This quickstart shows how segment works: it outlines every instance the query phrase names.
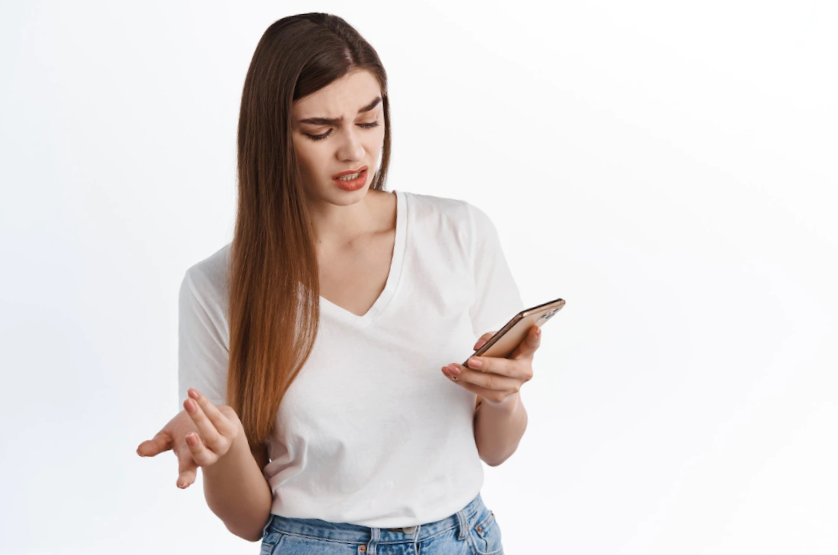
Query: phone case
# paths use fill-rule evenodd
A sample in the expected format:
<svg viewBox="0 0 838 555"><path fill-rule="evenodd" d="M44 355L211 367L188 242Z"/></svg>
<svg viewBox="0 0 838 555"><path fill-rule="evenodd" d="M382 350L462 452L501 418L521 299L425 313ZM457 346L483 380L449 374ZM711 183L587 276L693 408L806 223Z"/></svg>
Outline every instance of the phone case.
<svg viewBox="0 0 838 555"><path fill-rule="evenodd" d="M565 305L565 301L560 298L521 311L511 319L483 345L471 355L462 364L468 368L467 361L473 356L483 356L503 358L508 358L526 336L533 324L540 327Z"/></svg>

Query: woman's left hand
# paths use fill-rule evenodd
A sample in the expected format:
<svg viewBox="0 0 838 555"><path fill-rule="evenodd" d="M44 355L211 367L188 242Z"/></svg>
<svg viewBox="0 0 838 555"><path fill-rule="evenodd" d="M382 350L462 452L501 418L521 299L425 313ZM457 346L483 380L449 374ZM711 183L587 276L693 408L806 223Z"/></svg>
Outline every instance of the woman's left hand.
<svg viewBox="0 0 838 555"><path fill-rule="evenodd" d="M502 407L514 402L516 394L520 391L521 386L533 377L532 363L535 352L540 345L540 328L534 325L509 358L487 357L472 357L467 362L469 367L454 363L442 368L443 373L457 384L483 398L486 403L493 406ZM488 332L479 339L474 347L475 351L496 332ZM483 362L478 367L477 361Z"/></svg>

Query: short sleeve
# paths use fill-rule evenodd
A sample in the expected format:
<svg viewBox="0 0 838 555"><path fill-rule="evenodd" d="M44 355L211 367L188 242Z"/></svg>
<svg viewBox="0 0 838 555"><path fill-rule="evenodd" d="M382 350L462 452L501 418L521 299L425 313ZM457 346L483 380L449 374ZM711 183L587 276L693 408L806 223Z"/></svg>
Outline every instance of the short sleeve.
<svg viewBox="0 0 838 555"><path fill-rule="evenodd" d="M188 398L188 388L195 388L207 397L213 404L220 405L226 404L226 383L229 355L226 339L227 335L224 308L211 289L208 281L195 268L190 268L182 280L179 292L178 348L178 362L179 404L178 411L183 410L183 402Z"/></svg>
<svg viewBox="0 0 838 555"><path fill-rule="evenodd" d="M475 289L475 298L469 312L475 336L478 337L489 331L497 331L524 308L520 293L504 255L496 228L486 213L467 202L470 225L470 259Z"/></svg>

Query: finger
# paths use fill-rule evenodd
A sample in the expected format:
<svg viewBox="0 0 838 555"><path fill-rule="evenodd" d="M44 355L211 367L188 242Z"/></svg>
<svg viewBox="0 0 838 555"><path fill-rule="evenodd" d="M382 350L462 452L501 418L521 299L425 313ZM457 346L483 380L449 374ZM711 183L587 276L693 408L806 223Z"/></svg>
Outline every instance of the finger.
<svg viewBox="0 0 838 555"><path fill-rule="evenodd" d="M183 490L195 481L197 473L197 465L192 457L191 452L188 445L185 442L183 445L178 447L176 452L178 457L178 470L179 474L177 482L177 486Z"/></svg>
<svg viewBox="0 0 838 555"><path fill-rule="evenodd" d="M523 378L526 374L520 369L521 363L515 360L500 357L472 356L466 362L466 367L471 370L490 373L494 373L513 378Z"/></svg>
<svg viewBox="0 0 838 555"><path fill-rule="evenodd" d="M207 418L215 433L223 437L205 435L199 427L200 435L206 445L215 451L215 447L221 443L226 447L229 443L236 435L237 429L234 423L226 416L211 402L203 395L195 389L189 389L189 395L193 400L197 402L202 412Z"/></svg>
<svg viewBox="0 0 838 555"><path fill-rule="evenodd" d="M143 441L136 450L137 454L143 457L152 457L164 451L171 449L173 445L172 437L166 432L160 431L150 440Z"/></svg>
<svg viewBox="0 0 838 555"><path fill-rule="evenodd" d="M208 445L218 445L220 435L218 431L208 418L200 404L192 398L189 398L184 401L183 405L185 409L195 425L203 441Z"/></svg>
<svg viewBox="0 0 838 555"><path fill-rule="evenodd" d="M472 370L464 366L457 364L450 364L447 368L455 368L459 370L459 374L453 373L449 370L449 374L457 378L455 381L468 383L496 393L501 392L518 392L523 381L521 380L494 373Z"/></svg>
<svg viewBox="0 0 838 555"><path fill-rule="evenodd" d="M186 444L191 454L192 458L197 466L208 466L213 464L218 461L220 455L208 449L201 439L198 434L193 432L187 435L185 439Z"/></svg>
<svg viewBox="0 0 838 555"><path fill-rule="evenodd" d="M199 394L195 389L189 389L189 398L184 401L184 407L196 426L201 440L206 447L215 452L222 453L227 449L227 441L208 416L209 411L214 410L218 411L204 396Z"/></svg>
<svg viewBox="0 0 838 555"><path fill-rule="evenodd" d="M507 397L520 389L510 390L499 390L487 388L477 384L461 379L457 375L458 379L455 383L467 390L491 402L500 402Z"/></svg>
<svg viewBox="0 0 838 555"><path fill-rule="evenodd" d="M476 351L483 345L497 332L495 331L491 331L486 333L485 333L480 337L476 343L473 348Z"/></svg>
<svg viewBox="0 0 838 555"><path fill-rule="evenodd" d="M509 358L514 360L522 358L533 358L533 355L540 345L541 341L541 331L539 326L533 325L527 334Z"/></svg>

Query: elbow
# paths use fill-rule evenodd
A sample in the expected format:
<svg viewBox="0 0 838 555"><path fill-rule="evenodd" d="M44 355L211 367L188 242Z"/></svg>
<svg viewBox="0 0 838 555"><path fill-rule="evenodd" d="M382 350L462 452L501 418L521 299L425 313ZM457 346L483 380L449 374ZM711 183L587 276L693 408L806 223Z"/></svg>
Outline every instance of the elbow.
<svg viewBox="0 0 838 555"><path fill-rule="evenodd" d="M234 528L236 527L227 526L228 531L229 531L236 536L250 542L257 542L262 540L263 536L263 527L258 530L245 530Z"/></svg>
<svg viewBox="0 0 838 555"><path fill-rule="evenodd" d="M263 535L260 530L260 533L257 535L247 536L245 536L242 538L250 542L259 542L263 539Z"/></svg>
<svg viewBox="0 0 838 555"><path fill-rule="evenodd" d="M262 540L265 528L270 518L270 513L264 519L260 518L257 522L243 523L224 523L229 532L240 538L250 542L258 542Z"/></svg>
<svg viewBox="0 0 838 555"><path fill-rule="evenodd" d="M519 444L514 445L512 449L505 453L499 456L497 454L494 456L486 456L478 452L480 459L486 464L491 467L496 467L500 465L510 458L517 450Z"/></svg>
<svg viewBox="0 0 838 555"><path fill-rule="evenodd" d="M504 462L509 458L508 456L501 458L497 458L485 457L481 455L480 457L483 462L487 465L491 467L496 467L500 465Z"/></svg>

